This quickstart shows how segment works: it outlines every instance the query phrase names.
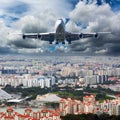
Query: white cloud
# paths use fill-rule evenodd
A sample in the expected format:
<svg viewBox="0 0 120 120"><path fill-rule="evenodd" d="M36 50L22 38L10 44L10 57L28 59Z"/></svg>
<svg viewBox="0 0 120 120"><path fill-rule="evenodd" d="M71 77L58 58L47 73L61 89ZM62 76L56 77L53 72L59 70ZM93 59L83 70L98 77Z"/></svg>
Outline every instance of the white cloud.
<svg viewBox="0 0 120 120"><path fill-rule="evenodd" d="M66 30L72 32L78 32L82 30L82 28L81 27L76 25L75 22L74 22L70 20L66 25Z"/></svg>
<svg viewBox="0 0 120 120"><path fill-rule="evenodd" d="M65 0L59 1L61 0L51 0L53 1L45 0L7 0L3 1L0 1L0 7L2 11L6 12L7 7L8 8L15 7L15 5L22 3L24 3L24 4L29 6L30 9L28 9L30 10L25 13L27 14L34 15L38 15L42 13L45 15L48 13L46 12L51 12L51 11L57 15L57 17L63 17L67 16L70 11L71 11L72 7L72 5L68 2L70 1ZM10 12L8 11L7 11L8 13Z"/></svg>
<svg viewBox="0 0 120 120"><path fill-rule="evenodd" d="M108 52L107 49L103 49L101 50L95 51L95 54L104 54Z"/></svg>
<svg viewBox="0 0 120 120"><path fill-rule="evenodd" d="M81 22L83 24L88 25L90 21L91 22L92 22L100 18L100 17L104 17L109 16L109 17L113 15L113 12L111 10L109 5L107 4L103 4L103 5L98 7L97 5L93 3L94 4L86 4L83 2L79 2L76 6L76 8L71 12L70 13L70 17L73 21L77 22Z"/></svg>
<svg viewBox="0 0 120 120"><path fill-rule="evenodd" d="M31 53L36 54L43 53L44 52L43 49L39 48L34 49L30 49L22 48L23 49L19 49L18 52L18 53L22 53L31 54Z"/></svg>
<svg viewBox="0 0 120 120"><path fill-rule="evenodd" d="M3 20L0 20L0 29L1 27L0 32L0 46L6 46L7 42L7 36L6 38L7 34L8 36L9 28L6 27Z"/></svg>

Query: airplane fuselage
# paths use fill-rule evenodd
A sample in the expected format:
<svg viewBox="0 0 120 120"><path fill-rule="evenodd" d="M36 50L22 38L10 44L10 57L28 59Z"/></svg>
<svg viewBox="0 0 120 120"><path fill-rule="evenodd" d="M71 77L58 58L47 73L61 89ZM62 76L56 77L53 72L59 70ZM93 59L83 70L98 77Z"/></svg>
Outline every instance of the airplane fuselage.
<svg viewBox="0 0 120 120"><path fill-rule="evenodd" d="M65 25L62 19L61 19L57 20L57 21L55 25L55 38L56 42L59 42L57 43L61 42L65 42Z"/></svg>

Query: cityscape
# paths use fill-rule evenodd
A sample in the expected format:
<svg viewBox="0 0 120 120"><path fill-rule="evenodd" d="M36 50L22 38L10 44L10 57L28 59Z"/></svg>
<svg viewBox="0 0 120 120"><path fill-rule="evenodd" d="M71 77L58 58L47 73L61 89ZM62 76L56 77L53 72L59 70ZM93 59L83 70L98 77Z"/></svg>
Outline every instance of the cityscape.
<svg viewBox="0 0 120 120"><path fill-rule="evenodd" d="M1 120L7 119L7 117L13 119L19 120L19 117L26 119L30 119L34 118L42 120L47 119L56 119L58 120L62 118L59 116L65 116L68 114L76 114L74 115L83 114L88 114L90 113L100 115L104 113L111 115L120 115L120 57L90 56L45 56L43 55L32 58L29 56L21 56L21 57L5 55L6 56L0 56L0 84L1 88L0 93L0 103L1 109L0 113L1 117ZM21 113L17 112L18 113L14 112L14 109L19 111L20 108L22 108ZM29 92L24 92L29 88ZM18 91L19 88L22 91ZM6 108L6 113L4 112ZM30 109L27 111L26 109Z"/></svg>

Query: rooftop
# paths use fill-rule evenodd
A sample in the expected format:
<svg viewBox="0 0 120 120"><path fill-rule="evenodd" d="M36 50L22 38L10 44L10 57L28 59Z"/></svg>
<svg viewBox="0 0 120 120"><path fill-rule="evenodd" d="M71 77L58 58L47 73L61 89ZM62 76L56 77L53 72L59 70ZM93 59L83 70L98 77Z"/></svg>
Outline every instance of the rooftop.
<svg viewBox="0 0 120 120"><path fill-rule="evenodd" d="M47 93L49 94L46 94L42 96L38 95L36 99L37 101L46 102L58 102L62 99L55 94Z"/></svg>
<svg viewBox="0 0 120 120"><path fill-rule="evenodd" d="M5 90L0 89L0 100L5 100L13 98L12 97L11 95L4 91Z"/></svg>

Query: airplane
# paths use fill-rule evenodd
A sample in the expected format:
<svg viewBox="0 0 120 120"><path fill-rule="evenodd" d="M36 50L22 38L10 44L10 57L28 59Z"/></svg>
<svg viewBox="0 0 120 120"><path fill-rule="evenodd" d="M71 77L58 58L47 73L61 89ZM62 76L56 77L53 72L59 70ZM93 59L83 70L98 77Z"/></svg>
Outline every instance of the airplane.
<svg viewBox="0 0 120 120"><path fill-rule="evenodd" d="M47 41L51 44L55 41L56 44L63 43L61 44L65 44L66 40L68 43L69 44L71 44L71 41L75 41L80 39L92 37L97 38L99 34L106 34L111 32L104 32L88 33L72 33L65 30L65 24L63 20L64 19L59 19L56 21L55 28L55 32L41 33L23 33L22 36L23 39L29 38L34 39L39 39L43 41Z"/></svg>

